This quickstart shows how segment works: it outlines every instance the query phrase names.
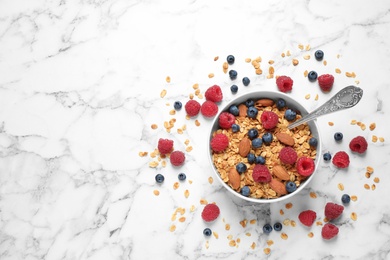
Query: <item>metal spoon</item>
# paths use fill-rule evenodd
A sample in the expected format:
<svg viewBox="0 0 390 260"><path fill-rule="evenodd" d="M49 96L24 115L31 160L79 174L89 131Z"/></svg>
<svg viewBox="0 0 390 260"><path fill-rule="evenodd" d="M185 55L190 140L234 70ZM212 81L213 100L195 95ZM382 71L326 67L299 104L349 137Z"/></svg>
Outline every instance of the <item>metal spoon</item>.
<svg viewBox="0 0 390 260"><path fill-rule="evenodd" d="M325 103L310 113L304 116L300 119L292 123L288 127L288 129L292 129L304 123L314 119L320 116L324 115L349 108L355 106L361 99L363 95L363 90L360 88L352 85L344 88L337 93Z"/></svg>

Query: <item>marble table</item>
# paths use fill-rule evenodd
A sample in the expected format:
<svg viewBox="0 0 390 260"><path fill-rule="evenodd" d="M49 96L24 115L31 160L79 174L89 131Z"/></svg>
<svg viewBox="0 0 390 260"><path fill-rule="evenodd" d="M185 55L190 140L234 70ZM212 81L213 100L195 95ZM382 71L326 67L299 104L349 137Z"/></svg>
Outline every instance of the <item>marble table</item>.
<svg viewBox="0 0 390 260"><path fill-rule="evenodd" d="M390 109L385 99L389 97L390 45L390 2L381 0L365 1L192 1L103 1L20 1L2 0L0 7L0 259L269 259L390 259L390 217L388 160L390 135L388 125ZM206 153L211 121L200 115L188 119L184 110L173 112L173 103L178 100L185 104L191 97L203 103L205 90L216 83L222 88L224 97L220 107L238 95L257 90L276 91L275 76L287 75L294 79L294 88L289 94L310 111L322 104L334 93L348 85L357 85L364 90L363 100L352 109L318 118L322 139L322 152L348 151L351 163L347 170L339 170L329 162L321 161L314 179L299 195L285 201L271 204L254 204L234 198L219 182L213 172ZM324 205L328 202L340 203L343 193L355 196L335 223L340 229L337 237L328 241L321 238L321 229L324 224ZM185 152L186 160L182 168L173 167L166 158L159 158L155 151L159 138L173 139L175 148ZM305 70L334 75L335 82L331 93L324 93L304 76ZM218 204L221 214L212 224L202 221L201 214L205 202ZM368 140L368 151L363 155L352 153L348 147L349 140L360 134ZM307 208L317 211L316 223L309 229L298 221L298 214ZM223 64L230 53L237 59L229 68L238 70L238 79L232 82L223 70ZM283 222L283 231L264 234L262 228L265 223ZM325 63L314 60L314 51L323 49ZM262 74L258 74L251 62L259 57ZM344 141L334 142L334 132L343 132ZM165 176L164 184L156 184L155 177L159 172ZM240 80L245 76L250 78L251 84L245 88ZM202 232L207 226L215 233L207 238ZM179 182L177 174L183 171L188 178ZM240 88L235 96L230 90L232 83ZM294 58L300 63L293 66Z"/></svg>

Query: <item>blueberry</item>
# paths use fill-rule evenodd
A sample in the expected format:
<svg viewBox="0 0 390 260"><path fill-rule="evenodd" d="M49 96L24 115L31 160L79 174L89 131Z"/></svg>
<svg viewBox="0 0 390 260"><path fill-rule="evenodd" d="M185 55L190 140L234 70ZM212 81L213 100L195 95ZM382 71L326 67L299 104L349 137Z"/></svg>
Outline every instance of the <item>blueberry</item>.
<svg viewBox="0 0 390 260"><path fill-rule="evenodd" d="M259 134L257 129L255 128L251 128L248 132L248 136L250 140L252 140L258 137Z"/></svg>
<svg viewBox="0 0 390 260"><path fill-rule="evenodd" d="M234 70L230 70L229 72L229 76L231 80L235 80L236 79L238 74L237 71Z"/></svg>
<svg viewBox="0 0 390 260"><path fill-rule="evenodd" d="M295 111L291 109L287 109L285 112L284 118L285 117L288 121L292 121L296 119L296 113Z"/></svg>
<svg viewBox="0 0 390 260"><path fill-rule="evenodd" d="M250 83L250 79L248 77L244 77L242 80L242 81L244 85L244 86L248 86Z"/></svg>
<svg viewBox="0 0 390 260"><path fill-rule="evenodd" d="M282 108L286 107L286 102L283 98L279 98L276 103L278 109L282 109Z"/></svg>
<svg viewBox="0 0 390 260"><path fill-rule="evenodd" d="M235 60L235 57L232 55L228 55L227 57L227 61L229 65L230 65L234 64Z"/></svg>
<svg viewBox="0 0 390 260"><path fill-rule="evenodd" d="M315 82L317 80L318 74L314 71L310 71L308 74L308 80L311 82Z"/></svg>
<svg viewBox="0 0 390 260"><path fill-rule="evenodd" d="M250 193L250 190L248 186L243 186L241 189L241 194L244 196L248 197Z"/></svg>
<svg viewBox="0 0 390 260"><path fill-rule="evenodd" d="M158 183L162 183L164 180L165 179L163 175L161 174L157 174L155 177L156 182Z"/></svg>
<svg viewBox="0 0 390 260"><path fill-rule="evenodd" d="M238 86L236 85L232 85L230 88L231 92L234 94L236 94L238 91Z"/></svg>
<svg viewBox="0 0 390 260"><path fill-rule="evenodd" d="M281 231L282 229L282 224L280 222L276 222L274 225L274 230L277 231Z"/></svg>
<svg viewBox="0 0 390 260"><path fill-rule="evenodd" d="M184 173L180 173L178 174L178 178L180 181L184 181L186 178L186 174Z"/></svg>
<svg viewBox="0 0 390 260"><path fill-rule="evenodd" d="M268 132L267 132L263 134L262 139L265 144L269 144L273 141L273 137L272 133Z"/></svg>
<svg viewBox="0 0 390 260"><path fill-rule="evenodd" d="M315 53L315 57L317 61L319 61L323 60L324 54L324 52L320 50L317 50Z"/></svg>
<svg viewBox="0 0 390 260"><path fill-rule="evenodd" d="M330 161L332 157L330 153L328 152L326 153L324 153L323 157L324 161Z"/></svg>
<svg viewBox="0 0 390 260"><path fill-rule="evenodd" d="M254 106L250 106L247 110L247 116L251 118L255 119L258 113L257 107L256 109Z"/></svg>
<svg viewBox="0 0 390 260"><path fill-rule="evenodd" d="M249 107L254 106L255 102L253 101L255 100L249 99L245 101L245 105L249 108Z"/></svg>
<svg viewBox="0 0 390 260"><path fill-rule="evenodd" d="M262 139L260 138L256 138L252 140L252 147L256 149L256 148L260 148L262 145Z"/></svg>
<svg viewBox="0 0 390 260"><path fill-rule="evenodd" d="M313 147L316 147L318 145L318 141L317 138L313 137L312 136L309 140L309 145Z"/></svg>
<svg viewBox="0 0 390 260"><path fill-rule="evenodd" d="M287 192L291 193L295 191L297 188L296 184L294 184L296 183L292 181L288 181L286 184L286 188Z"/></svg>
<svg viewBox="0 0 390 260"><path fill-rule="evenodd" d="M346 204L350 203L351 198L350 197L348 194L343 194L341 198L342 203Z"/></svg>
<svg viewBox="0 0 390 260"><path fill-rule="evenodd" d="M243 173L247 170L247 166L243 163L238 163L236 166L236 168L237 172L242 173Z"/></svg>
<svg viewBox="0 0 390 260"><path fill-rule="evenodd" d="M178 111L179 110L182 108L182 103L179 101L175 101L174 104L174 109Z"/></svg>
<svg viewBox="0 0 390 260"><path fill-rule="evenodd" d="M265 158L262 156L257 156L255 160L256 165L257 164L261 164L264 165L265 163Z"/></svg>
<svg viewBox="0 0 390 260"><path fill-rule="evenodd" d="M233 124L232 127L232 132L235 133L239 131L240 130L240 126L236 124Z"/></svg>
<svg viewBox="0 0 390 260"><path fill-rule="evenodd" d="M263 227L263 232L267 234L271 233L273 229L271 225L269 224L265 224Z"/></svg>
<svg viewBox="0 0 390 260"><path fill-rule="evenodd" d="M255 154L251 153L250 152L247 156L248 163L252 164L255 163L256 158Z"/></svg>
<svg viewBox="0 0 390 260"><path fill-rule="evenodd" d="M337 141L341 141L343 138L343 134L340 132L336 132L334 135L334 139Z"/></svg>
<svg viewBox="0 0 390 260"><path fill-rule="evenodd" d="M231 105L229 108L229 112L235 116L238 116L239 114L239 110L237 106L235 105Z"/></svg>
<svg viewBox="0 0 390 260"><path fill-rule="evenodd" d="M203 234L206 236L211 236L212 234L212 232L210 228L206 228L203 230Z"/></svg>

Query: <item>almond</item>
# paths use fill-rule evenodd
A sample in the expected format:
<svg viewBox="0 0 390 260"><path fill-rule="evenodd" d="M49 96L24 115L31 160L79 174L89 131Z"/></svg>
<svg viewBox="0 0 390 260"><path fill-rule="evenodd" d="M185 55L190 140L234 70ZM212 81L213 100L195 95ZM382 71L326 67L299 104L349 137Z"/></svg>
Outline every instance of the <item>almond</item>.
<svg viewBox="0 0 390 260"><path fill-rule="evenodd" d="M287 194L287 191L284 184L276 179L273 178L269 184L270 187L280 196Z"/></svg>
<svg viewBox="0 0 390 260"><path fill-rule="evenodd" d="M239 153L242 157L246 157L250 151L251 147L251 140L250 142L249 138L245 137L240 141L239 146Z"/></svg>
<svg viewBox="0 0 390 260"><path fill-rule="evenodd" d="M241 117L245 117L247 114L247 106L245 104L241 104L238 106L239 112L239 116Z"/></svg>
<svg viewBox="0 0 390 260"><path fill-rule="evenodd" d="M279 165L275 165L274 167L273 165L272 171L274 175L278 178L282 180L289 180L290 178L290 177L287 171L283 166Z"/></svg>
<svg viewBox="0 0 390 260"><path fill-rule="evenodd" d="M276 136L279 141L284 144L289 146L293 146L295 143L295 142L294 138L289 135L290 134L284 133L277 133Z"/></svg>
<svg viewBox="0 0 390 260"><path fill-rule="evenodd" d="M241 179L240 175L235 168L231 168L228 174L229 181L228 181L231 187L235 190L239 189L240 185Z"/></svg>
<svg viewBox="0 0 390 260"><path fill-rule="evenodd" d="M257 100L255 104L255 107L260 108L260 107L264 107L273 106L274 105L274 101L271 99L259 99L261 100Z"/></svg>

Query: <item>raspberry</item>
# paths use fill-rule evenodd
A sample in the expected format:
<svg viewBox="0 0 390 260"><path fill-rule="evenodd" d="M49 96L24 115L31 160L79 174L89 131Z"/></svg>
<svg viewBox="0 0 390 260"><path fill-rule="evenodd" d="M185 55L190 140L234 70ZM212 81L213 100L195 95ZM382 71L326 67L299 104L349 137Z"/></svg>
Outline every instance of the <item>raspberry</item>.
<svg viewBox="0 0 390 260"><path fill-rule="evenodd" d="M267 166L259 164L256 164L253 170L252 176L254 181L256 182L265 183L269 183L271 180L272 179L271 174L268 169Z"/></svg>
<svg viewBox="0 0 390 260"><path fill-rule="evenodd" d="M201 214L203 220L207 222L209 222L213 221L219 216L220 212L220 211L219 207L215 204L207 204L203 209L203 210Z"/></svg>
<svg viewBox="0 0 390 260"><path fill-rule="evenodd" d="M337 218L343 213L344 207L341 205L336 204L331 202L328 202L325 207L325 216L328 220L332 220Z"/></svg>
<svg viewBox="0 0 390 260"><path fill-rule="evenodd" d="M329 74L323 74L317 78L319 85L322 91L323 91L327 92L331 90L334 82L334 78L333 75Z"/></svg>
<svg viewBox="0 0 390 260"><path fill-rule="evenodd" d="M218 111L218 107L214 102L210 101L205 101L201 106L201 110L200 110L203 116L208 117L212 117L216 115Z"/></svg>
<svg viewBox="0 0 390 260"><path fill-rule="evenodd" d="M330 223L326 223L322 228L321 234L324 239L328 240L334 237L338 234L339 230L338 227Z"/></svg>
<svg viewBox="0 0 390 260"><path fill-rule="evenodd" d="M229 140L227 136L225 134L219 133L214 136L211 141L211 147L214 152L221 152L227 148L229 144Z"/></svg>
<svg viewBox="0 0 390 260"><path fill-rule="evenodd" d="M160 138L158 142L158 149L160 153L160 154L164 155L170 153L173 149L173 147L174 141L169 139L164 139Z"/></svg>
<svg viewBox="0 0 390 260"><path fill-rule="evenodd" d="M170 160L171 164L175 166L179 166L183 165L185 160L185 156L183 152L179 151L173 151L170 155Z"/></svg>
<svg viewBox="0 0 390 260"><path fill-rule="evenodd" d="M309 157L300 157L297 162L296 167L299 174L306 177L311 175L314 172L315 168L315 164L313 159Z"/></svg>
<svg viewBox="0 0 390 260"><path fill-rule="evenodd" d="M260 119L262 124L265 129L269 130L275 127L278 123L278 119L279 119L277 114L271 111L264 111L261 115Z"/></svg>
<svg viewBox="0 0 390 260"><path fill-rule="evenodd" d="M333 157L332 162L336 167L341 168L346 168L348 167L350 162L349 157L349 155L344 151L338 151Z"/></svg>
<svg viewBox="0 0 390 260"><path fill-rule="evenodd" d="M311 210L306 210L301 212L298 217L301 223L306 226L311 227L314 222L317 216L315 211Z"/></svg>
<svg viewBox="0 0 390 260"><path fill-rule="evenodd" d="M205 95L206 100L214 102L218 102L222 101L223 95L221 89L218 85L213 85L206 90Z"/></svg>
<svg viewBox="0 0 390 260"><path fill-rule="evenodd" d="M287 92L292 90L293 82L293 81L290 77L286 76L280 76L276 79L276 83L278 88L281 92Z"/></svg>
<svg viewBox="0 0 390 260"><path fill-rule="evenodd" d="M198 115L198 114L200 110L201 106L199 102L195 100L190 100L186 103L185 108L186 112L190 117L194 117L194 116Z"/></svg>
<svg viewBox="0 0 390 260"><path fill-rule="evenodd" d="M235 122L235 118L233 114L226 112L222 112L219 117L219 126L224 129L229 129Z"/></svg>
<svg viewBox="0 0 390 260"><path fill-rule="evenodd" d="M279 153L279 158L283 163L288 164L294 164L296 161L298 157L296 152L293 148L289 147L283 147Z"/></svg>
<svg viewBox="0 0 390 260"><path fill-rule="evenodd" d="M366 140L363 136L357 136L351 140L349 144L349 149L350 147L351 151L359 153L363 153L367 150L368 144Z"/></svg>

